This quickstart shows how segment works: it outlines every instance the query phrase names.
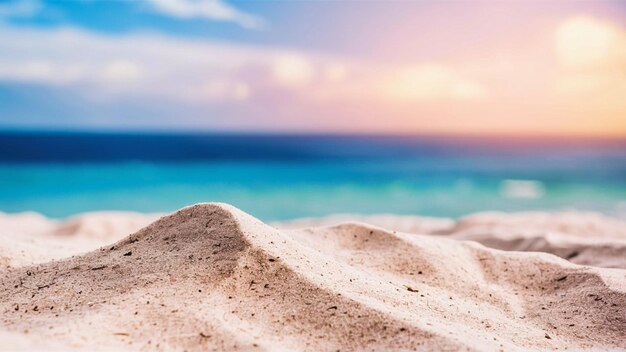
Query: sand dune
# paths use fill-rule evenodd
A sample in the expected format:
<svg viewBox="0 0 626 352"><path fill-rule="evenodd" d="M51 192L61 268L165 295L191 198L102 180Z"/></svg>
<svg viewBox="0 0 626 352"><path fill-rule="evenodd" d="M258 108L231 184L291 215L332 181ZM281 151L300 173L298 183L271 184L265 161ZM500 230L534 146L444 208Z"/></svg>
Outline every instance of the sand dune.
<svg viewBox="0 0 626 352"><path fill-rule="evenodd" d="M85 254L37 264L13 264L0 271L1 338L6 349L111 350L487 350L626 348L626 270L577 265L549 254L499 251L470 241L460 241L445 235L418 235L389 230L359 222L346 222L333 226L298 229L276 229L230 206L221 204L202 204L188 207L159 220L116 243Z"/></svg>
<svg viewBox="0 0 626 352"><path fill-rule="evenodd" d="M86 252L116 241L143 228L159 218L159 214L145 214L130 212L95 212L78 215L63 221L52 220L33 212L10 214L0 213L0 268L14 266L41 263L55 259L62 259L72 255Z"/></svg>
<svg viewBox="0 0 626 352"><path fill-rule="evenodd" d="M538 212L505 213L488 212L471 215L455 221L451 219L413 216L383 215L346 215L318 218L302 219L274 224L281 228L293 228L331 226L353 219L392 230L409 233L439 235L454 239L474 241L489 247L509 251L522 251L543 252L553 254L577 264L626 269L626 222L590 212L571 211L554 213Z"/></svg>
<svg viewBox="0 0 626 352"><path fill-rule="evenodd" d="M626 269L626 222L590 212L571 211L554 213L538 212L506 213L490 212L474 214L456 221L452 219L388 214L370 215L342 214L319 218L310 218L270 223L273 227L284 229L330 226L352 221L357 221L400 232L419 234L444 235L454 239L476 241L488 247L510 251L530 251L551 253L577 264ZM62 221L50 220L36 213L0 214L0 266L21 265L59 259L93 250L121 239L155 221L160 215L118 211L114 212L97 212L81 214Z"/></svg>

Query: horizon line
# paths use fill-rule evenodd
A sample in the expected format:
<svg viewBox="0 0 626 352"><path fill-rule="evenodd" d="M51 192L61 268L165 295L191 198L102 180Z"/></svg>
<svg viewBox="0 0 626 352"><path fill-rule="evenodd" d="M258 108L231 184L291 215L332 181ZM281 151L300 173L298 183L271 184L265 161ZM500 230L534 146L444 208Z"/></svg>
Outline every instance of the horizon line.
<svg viewBox="0 0 626 352"><path fill-rule="evenodd" d="M426 131L422 132L362 131L314 130L270 130L248 129L199 129L177 128L147 128L143 127L137 128L98 128L80 127L76 128L58 127L36 127L0 126L0 134L83 134L106 135L135 135L139 134L154 135L198 135L241 136L302 136L355 137L387 137L410 138L443 138L488 139L495 140L500 139L529 140L594 141L621 141L626 142L626 136L614 135L601 136L603 135L544 134L522 133L494 133L490 132L476 133L450 132L440 132Z"/></svg>

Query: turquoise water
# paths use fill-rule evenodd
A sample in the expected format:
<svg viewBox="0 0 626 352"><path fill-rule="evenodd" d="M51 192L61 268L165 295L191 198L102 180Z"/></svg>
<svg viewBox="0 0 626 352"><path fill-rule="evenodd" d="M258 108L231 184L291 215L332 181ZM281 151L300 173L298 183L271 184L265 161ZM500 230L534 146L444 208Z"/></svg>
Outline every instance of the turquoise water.
<svg viewBox="0 0 626 352"><path fill-rule="evenodd" d="M366 213L384 212L444 216L456 216L482 210L495 209L505 211L537 209L588 209L618 216L623 210L626 194L625 185L600 183L594 184L563 180L540 180L543 193L519 197L507 195L507 177L463 177L452 175L432 177L429 173L417 170L409 175L383 170L394 166L375 164L315 163L309 164L259 163L205 163L149 164L132 162L115 164L47 165L0 165L0 209L6 212L34 210L53 217L64 217L78 212L115 209L148 212L170 211L195 202L217 201L230 203L265 220L285 219L306 216L316 216L339 212Z"/></svg>
<svg viewBox="0 0 626 352"><path fill-rule="evenodd" d="M166 212L197 202L217 201L230 203L264 220L274 220L339 213L391 213L457 217L472 212L487 210L515 211L522 210L561 210L566 209L593 210L620 217L626 215L626 153L622 146L585 148L559 147L524 150L475 147L449 148L449 142L435 142L444 147L436 150L413 144L365 148L350 145L359 143L342 140L338 151L324 151L311 158L308 149L300 144L299 157L280 157L268 152L257 153L252 157L191 158L187 160L125 160L121 158L94 162L87 160L31 160L27 162L0 160L0 211L11 212L33 210L52 217L64 217L80 212L100 210L131 210L145 212Z"/></svg>

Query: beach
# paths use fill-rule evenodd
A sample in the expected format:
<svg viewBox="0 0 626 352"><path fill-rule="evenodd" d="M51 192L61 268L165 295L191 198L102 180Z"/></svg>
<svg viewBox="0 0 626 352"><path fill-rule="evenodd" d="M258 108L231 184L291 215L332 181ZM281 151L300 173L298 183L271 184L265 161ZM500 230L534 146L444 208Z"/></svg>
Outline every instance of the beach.
<svg viewBox="0 0 626 352"><path fill-rule="evenodd" d="M197 0L86 1L0 0L0 352L143 351L290 351L317 352L414 351L626 351L626 2L621 0L586 1L274 1Z"/></svg>
<svg viewBox="0 0 626 352"><path fill-rule="evenodd" d="M228 204L203 202L166 215L122 212L87 213L64 220L51 220L37 213L5 214L0 215L1 310L2 316L0 331L4 347L10 350L300 350L318 351L393 350L626 350L626 224L622 220L591 212L530 212L510 213L482 212L457 219L385 214L377 215L341 215L266 223Z"/></svg>

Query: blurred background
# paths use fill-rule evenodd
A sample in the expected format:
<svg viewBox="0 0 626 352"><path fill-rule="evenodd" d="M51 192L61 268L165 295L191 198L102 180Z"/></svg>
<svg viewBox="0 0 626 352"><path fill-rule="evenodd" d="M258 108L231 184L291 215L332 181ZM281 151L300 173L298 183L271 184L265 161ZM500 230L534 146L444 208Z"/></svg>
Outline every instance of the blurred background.
<svg viewBox="0 0 626 352"><path fill-rule="evenodd" d="M0 212L36 211L52 217L64 217L81 212L99 210L171 211L194 202L219 201L230 203L262 219L273 220L338 213L396 213L455 217L482 210L591 210L626 219L626 1L558 1L532 2L504 1L238 1L204 0L72 1L0 0Z"/></svg>

